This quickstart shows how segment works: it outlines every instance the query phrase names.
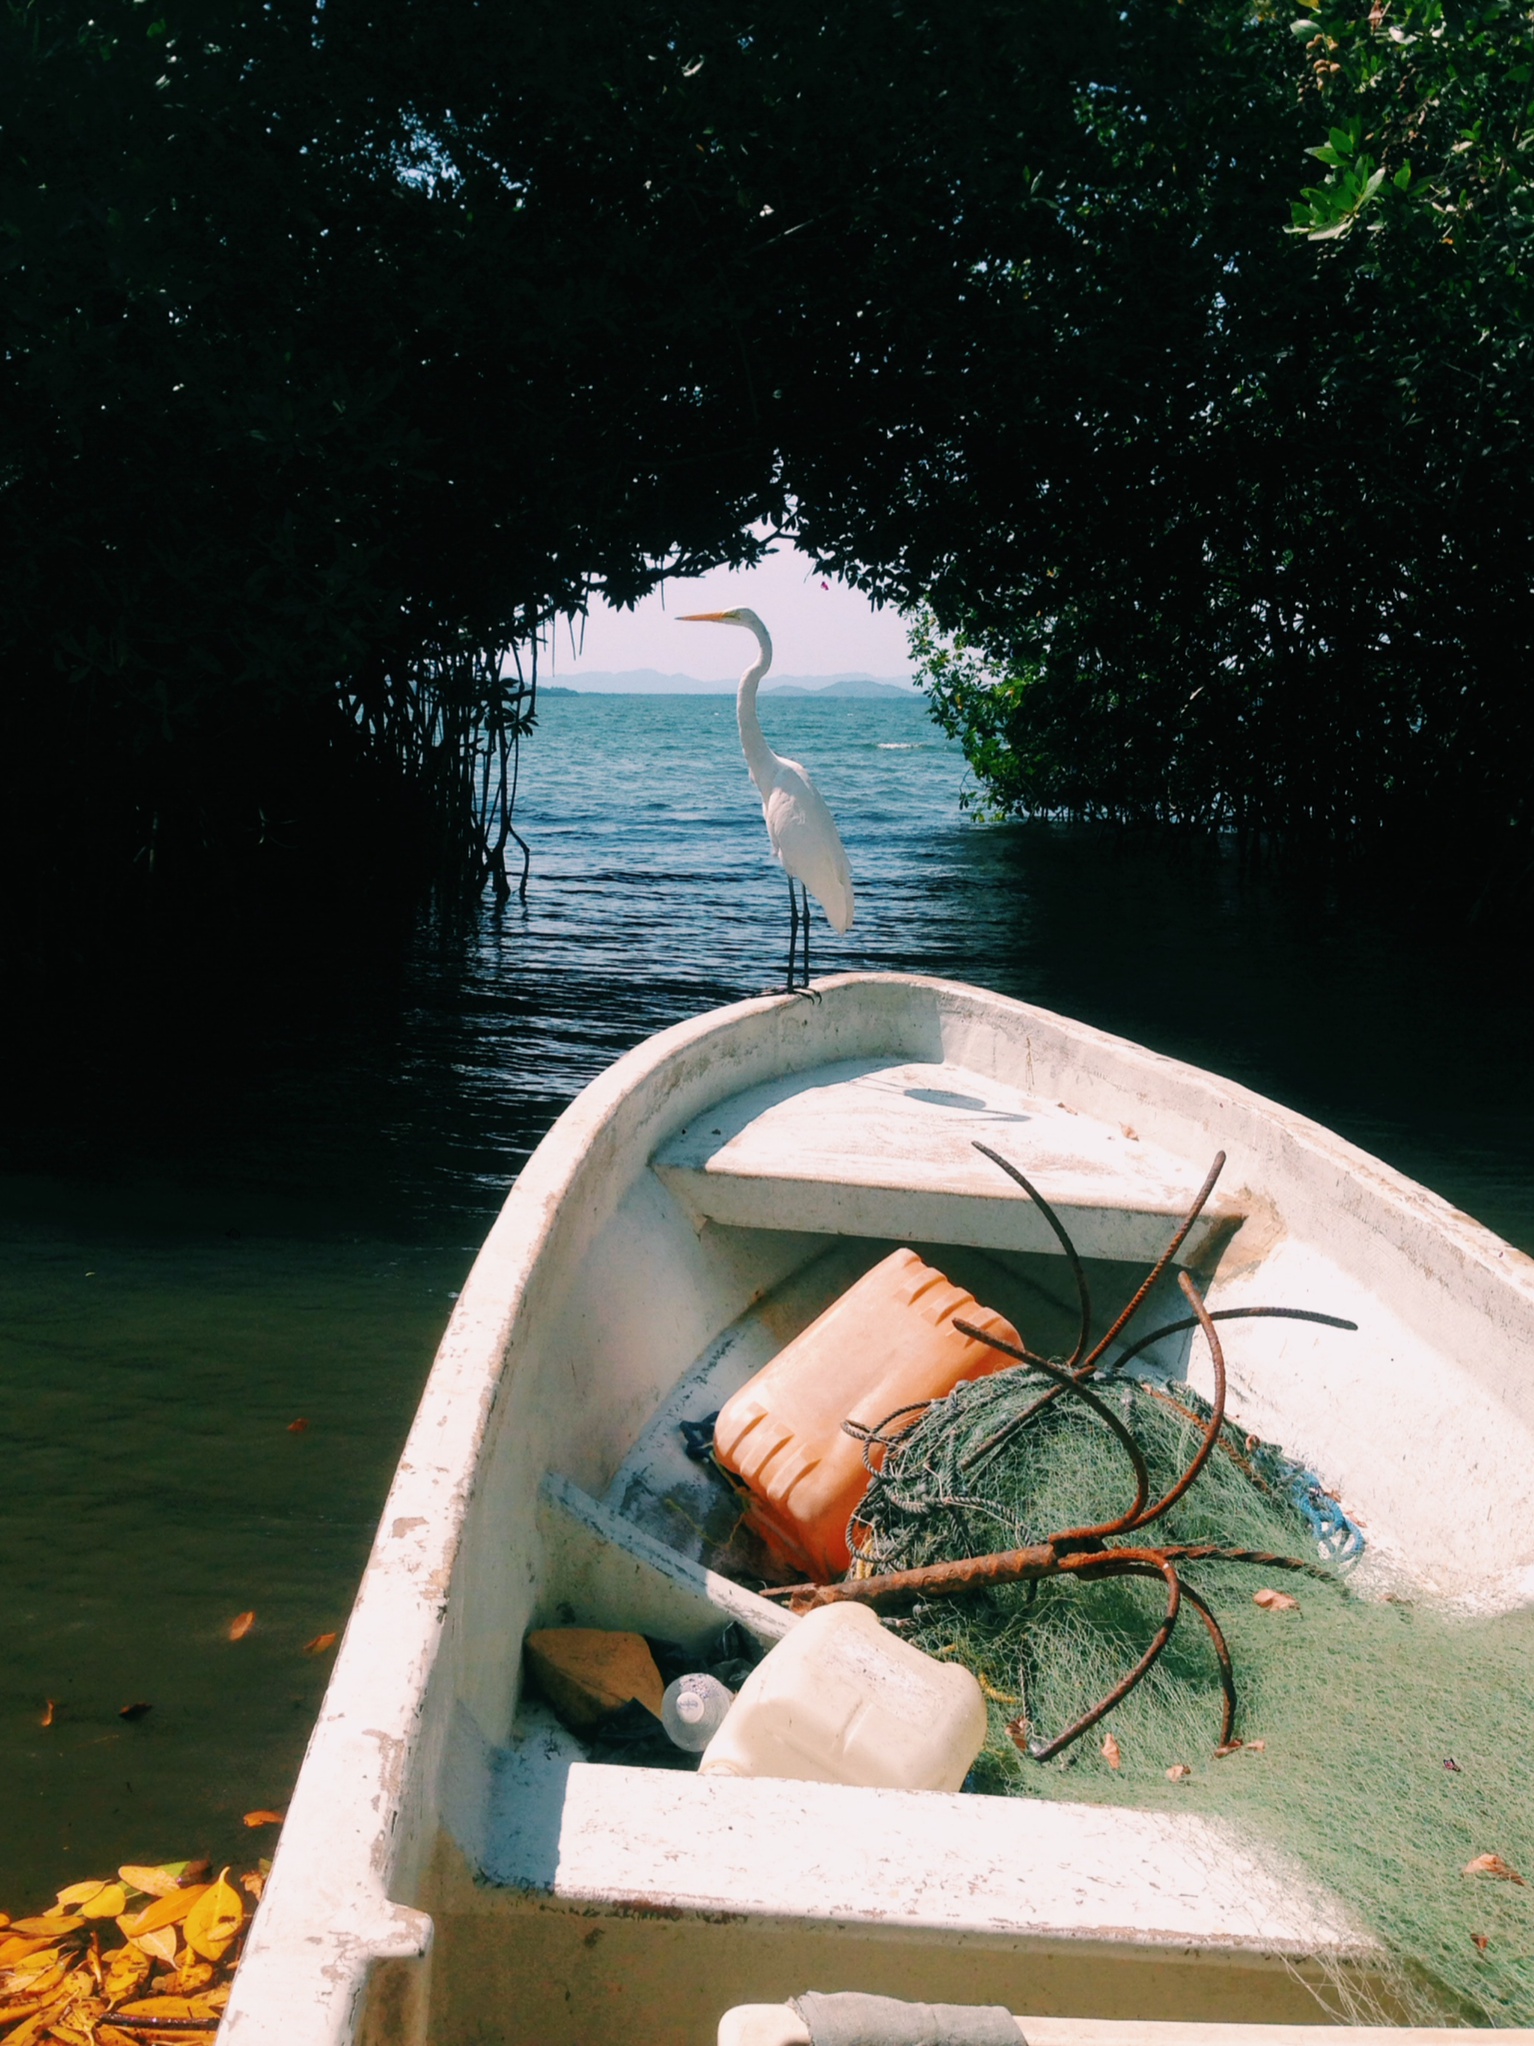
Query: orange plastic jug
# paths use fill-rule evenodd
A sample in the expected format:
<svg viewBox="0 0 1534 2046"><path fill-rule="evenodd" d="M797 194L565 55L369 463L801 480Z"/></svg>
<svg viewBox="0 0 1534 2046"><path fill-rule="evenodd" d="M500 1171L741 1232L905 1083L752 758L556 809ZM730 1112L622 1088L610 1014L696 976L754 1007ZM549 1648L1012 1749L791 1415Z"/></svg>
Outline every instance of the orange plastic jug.
<svg viewBox="0 0 1534 2046"><path fill-rule="evenodd" d="M714 1457L748 1487L747 1522L781 1560L823 1582L842 1576L850 1564L847 1527L869 1483L863 1443L842 1431L845 1419L873 1428L900 1408L944 1396L958 1384L1007 1367L1012 1359L953 1328L956 1315L1014 1345L1020 1340L1008 1321L982 1306L906 1247L875 1266L726 1402L715 1424ZM872 1445L868 1454L877 1466L882 1449Z"/></svg>

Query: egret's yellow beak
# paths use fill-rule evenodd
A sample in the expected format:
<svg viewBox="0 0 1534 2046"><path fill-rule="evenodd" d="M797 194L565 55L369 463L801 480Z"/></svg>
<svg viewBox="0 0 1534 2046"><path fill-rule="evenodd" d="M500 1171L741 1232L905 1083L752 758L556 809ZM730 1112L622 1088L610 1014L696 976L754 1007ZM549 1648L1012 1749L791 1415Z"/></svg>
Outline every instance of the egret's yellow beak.
<svg viewBox="0 0 1534 2046"><path fill-rule="evenodd" d="M695 614L679 614L679 622L734 622L732 613L725 611Z"/></svg>

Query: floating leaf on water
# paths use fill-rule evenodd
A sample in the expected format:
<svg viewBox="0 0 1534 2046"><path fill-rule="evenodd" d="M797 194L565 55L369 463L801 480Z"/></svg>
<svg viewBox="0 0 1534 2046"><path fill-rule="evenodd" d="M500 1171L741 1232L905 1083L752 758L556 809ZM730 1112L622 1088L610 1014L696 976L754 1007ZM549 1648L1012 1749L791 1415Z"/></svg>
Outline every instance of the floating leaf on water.
<svg viewBox="0 0 1534 2046"><path fill-rule="evenodd" d="M22 1936L12 1927L0 1941L0 1967L17 1970L34 1964L33 1957L41 1954L50 1956L56 1944L52 1939ZM39 1965L49 1965L45 1958Z"/></svg>
<svg viewBox="0 0 1534 2046"><path fill-rule="evenodd" d="M318 1635L304 1645L304 1653L314 1657L324 1653L334 1645L339 1636L334 1632L326 1632Z"/></svg>
<svg viewBox="0 0 1534 2046"><path fill-rule="evenodd" d="M1463 1773L1457 1761L1451 1757L1444 1757L1443 1766L1446 1772L1455 1773Z"/></svg>
<svg viewBox="0 0 1534 2046"><path fill-rule="evenodd" d="M118 1876L129 1888L157 1897L163 1897L176 1890L189 1865L186 1861L157 1865L123 1865L118 1870Z"/></svg>
<svg viewBox="0 0 1534 2046"><path fill-rule="evenodd" d="M49 1728L53 1726L58 1716L59 1708L58 1701L50 1698L45 1701L45 1711L39 1723L42 1728Z"/></svg>
<svg viewBox="0 0 1534 2046"><path fill-rule="evenodd" d="M1489 1937L1483 1934L1471 1934L1473 1944L1483 1953L1487 1950L1489 1943Z"/></svg>
<svg viewBox="0 0 1534 2046"><path fill-rule="evenodd" d="M0 1934L0 1969L13 1970L28 1956L46 1943L11 1937L8 1933Z"/></svg>
<svg viewBox="0 0 1534 2046"><path fill-rule="evenodd" d="M217 2019L219 2007L212 1997L199 1996L155 1995L123 2005L116 2015L122 2018L143 2017L171 2020L182 2019L205 2023Z"/></svg>
<svg viewBox="0 0 1534 2046"><path fill-rule="evenodd" d="M1110 1731L1103 1740L1101 1751L1110 1768L1116 1772L1122 1765L1122 1751L1116 1737Z"/></svg>
<svg viewBox="0 0 1534 2046"><path fill-rule="evenodd" d="M179 1942L175 1926L162 1926L147 1932L131 1936L136 1946L146 1955L170 1965L174 1965Z"/></svg>
<svg viewBox="0 0 1534 2046"><path fill-rule="evenodd" d="M111 1885L111 1878L94 1878L78 1882L63 1889L57 1893L56 1903L60 1912L71 1906L80 1906L94 1898Z"/></svg>
<svg viewBox="0 0 1534 2046"><path fill-rule="evenodd" d="M254 1610L247 1610L236 1616L229 1624L226 1637L232 1642L238 1642L247 1636L254 1625L256 1616Z"/></svg>
<svg viewBox="0 0 1534 2046"><path fill-rule="evenodd" d="M187 1996L199 1993L212 1983L216 1974L216 1964L191 1958L189 1949L182 1957L175 1975L162 1980L158 1986L161 1994Z"/></svg>
<svg viewBox="0 0 1534 2046"><path fill-rule="evenodd" d="M227 1881L229 1871L226 1866L217 1880L203 1892L185 1922L184 1933L187 1943L194 1952L209 1960L219 1961L244 1922L244 1907L237 1892Z"/></svg>
<svg viewBox="0 0 1534 2046"><path fill-rule="evenodd" d="M67 1988L44 2003L35 2014L25 2019L7 2038L7 2046L33 2046L48 2031L54 2014L62 2010L65 2004L71 2000Z"/></svg>
<svg viewBox="0 0 1534 2046"><path fill-rule="evenodd" d="M270 1810L258 1809L244 1814L243 1823L246 1827L252 1829L269 1825L279 1825L284 1822L285 1814Z"/></svg>
<svg viewBox="0 0 1534 2046"><path fill-rule="evenodd" d="M1177 1764L1168 1768L1165 1773L1168 1780L1178 1782L1190 1777L1192 1773L1191 1766L1182 1764Z"/></svg>
<svg viewBox="0 0 1534 2046"><path fill-rule="evenodd" d="M1291 1595L1272 1588L1261 1588L1253 1596L1253 1603L1266 1610L1276 1611L1299 1610L1299 1601Z"/></svg>
<svg viewBox="0 0 1534 2046"><path fill-rule="evenodd" d="M1480 1875L1524 1885L1525 1879L1500 1856L1494 1853L1483 1853L1470 1861L1461 1872L1466 1875Z"/></svg>
<svg viewBox="0 0 1534 2046"><path fill-rule="evenodd" d="M257 1871L244 1874L240 1879L241 1885L254 1900L259 1902L263 1894L266 1877L264 1873Z"/></svg>
<svg viewBox="0 0 1534 2046"><path fill-rule="evenodd" d="M299 1417L287 1425L287 1432L298 1434L305 1432L311 1425L306 1417Z"/></svg>
<svg viewBox="0 0 1534 2046"><path fill-rule="evenodd" d="M130 1945L114 1951L107 1957L103 1992L110 2003L132 1995L147 1979L152 1967L151 1957L140 1949Z"/></svg>
<svg viewBox="0 0 1534 2046"><path fill-rule="evenodd" d="M176 1925L185 1919L205 1892L206 1884L187 1888L179 1887L159 1897L137 1914L119 1919L120 1927L129 1938L141 1938L164 1927Z"/></svg>
<svg viewBox="0 0 1534 2046"><path fill-rule="evenodd" d="M117 1918L127 1910L129 1901L127 1888L120 1882L106 1885L96 1896L81 1902L78 1908L82 1917L88 1920L95 1919Z"/></svg>
<svg viewBox="0 0 1534 2046"><path fill-rule="evenodd" d="M120 1708L118 1717L131 1721L137 1720L146 1714L153 1708L149 1701L134 1701Z"/></svg>
<svg viewBox="0 0 1534 2046"><path fill-rule="evenodd" d="M51 1949L9 1970L3 1994L5 1999L16 2001L27 2009L34 2009L39 1998L47 1998L68 1973L72 1959Z"/></svg>

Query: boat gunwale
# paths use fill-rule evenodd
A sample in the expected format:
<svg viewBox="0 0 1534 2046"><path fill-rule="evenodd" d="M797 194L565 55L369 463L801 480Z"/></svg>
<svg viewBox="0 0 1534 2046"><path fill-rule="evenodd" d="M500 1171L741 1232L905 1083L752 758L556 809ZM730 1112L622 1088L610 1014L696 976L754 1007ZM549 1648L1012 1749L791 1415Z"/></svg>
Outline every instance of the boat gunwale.
<svg viewBox="0 0 1534 2046"><path fill-rule="evenodd" d="M244 2046L346 2046L355 2036L373 1963L425 1955L432 1939L430 1918L389 1895L401 1887L415 1815L433 1796L445 1735L429 1710L444 1679L444 1649L453 1638L452 1596L481 1457L516 1373L519 1341L553 1279L545 1262L582 1180L598 1191L581 1212L588 1236L610 1216L668 1133L699 1111L705 1076L717 1102L754 1084L769 1056L775 1072L806 1071L839 1055L826 1049L828 1019L859 994L873 998L895 1049L915 1057L913 1037L952 1022L1022 1041L1030 1030L1109 1061L1148 1104L1194 1124L1241 1117L1251 1149L1291 1148L1281 1175L1330 1178L1324 1205L1379 1237L1388 1211L1393 1252L1431 1282L1430 1263L1457 1263L1456 1285L1477 1274L1476 1301L1456 1290L1454 1306L1488 1319L1495 1299L1516 1295L1534 1329L1534 1261L1445 1200L1317 1122L1221 1076L1031 1004L931 976L856 972L817 981L818 1005L780 995L757 997L684 1020L638 1044L590 1082L558 1116L511 1187L477 1257L444 1333L388 1494L221 2031ZM650 1138L626 1179L610 1169L642 1135ZM646 1084L671 1067L671 1088L645 1105ZM1431 1244L1450 1246L1453 1258L1426 1259ZM1091 1114L1090 1085L1079 1106Z"/></svg>

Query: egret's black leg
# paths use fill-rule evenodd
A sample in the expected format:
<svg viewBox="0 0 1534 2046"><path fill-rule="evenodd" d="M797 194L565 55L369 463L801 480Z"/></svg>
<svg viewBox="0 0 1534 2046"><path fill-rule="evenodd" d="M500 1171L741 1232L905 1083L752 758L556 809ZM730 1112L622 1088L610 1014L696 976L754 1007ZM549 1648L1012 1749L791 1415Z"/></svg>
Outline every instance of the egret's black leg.
<svg viewBox="0 0 1534 2046"><path fill-rule="evenodd" d="M821 1000L820 994L809 986L810 968L810 923L811 917L807 887L801 883L798 900L801 934L801 966L802 978L793 988L794 992L815 1003Z"/></svg>
<svg viewBox="0 0 1534 2046"><path fill-rule="evenodd" d="M796 985L795 978L799 920L798 915L798 905L794 890L794 883L791 876L788 881L790 900L790 942L785 991L794 992Z"/></svg>

